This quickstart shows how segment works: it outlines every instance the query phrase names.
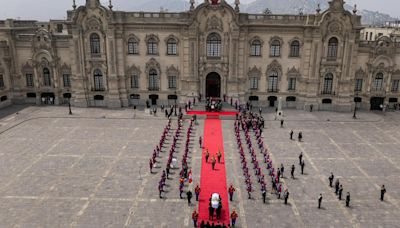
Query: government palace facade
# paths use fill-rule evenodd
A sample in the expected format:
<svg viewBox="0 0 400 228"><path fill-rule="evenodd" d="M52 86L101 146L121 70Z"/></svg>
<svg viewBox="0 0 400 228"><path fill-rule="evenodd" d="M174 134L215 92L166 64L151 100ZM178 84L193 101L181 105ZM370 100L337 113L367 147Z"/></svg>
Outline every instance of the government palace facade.
<svg viewBox="0 0 400 228"><path fill-rule="evenodd" d="M12 104L69 104L78 107L102 106L112 108L117 108L143 104L147 101L154 105L182 103L199 96L224 98L242 103L250 101L263 106L275 106L280 96L285 107L309 110L311 105L317 110L352 111L355 106L368 110L378 110L384 107L394 108L400 97L399 85L400 77L400 43L390 36L382 36L373 41L363 40L361 34L361 19L356 10L350 12L345 10L343 0L333 0L329 2L330 7L325 11L318 9L315 14L303 15L249 14L240 12L240 5L238 0L232 6L223 0L204 0L197 6L190 0L188 11L176 13L164 12L132 12L114 11L112 6L102 6L98 0L87 0L85 5L73 8L67 12L67 19L43 22L7 19L0 22L0 107Z"/></svg>

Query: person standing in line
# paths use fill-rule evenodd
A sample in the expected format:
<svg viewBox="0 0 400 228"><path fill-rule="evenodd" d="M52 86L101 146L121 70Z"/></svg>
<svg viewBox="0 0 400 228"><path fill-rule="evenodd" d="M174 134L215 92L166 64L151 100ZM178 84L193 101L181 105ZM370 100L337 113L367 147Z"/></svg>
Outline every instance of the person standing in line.
<svg viewBox="0 0 400 228"><path fill-rule="evenodd" d="M336 179L335 184L335 194L338 195L340 184L339 179Z"/></svg>
<svg viewBox="0 0 400 228"><path fill-rule="evenodd" d="M285 199L284 204L287 204L288 199L289 195L289 193L287 189L286 189L284 193L284 201Z"/></svg>
<svg viewBox="0 0 400 228"><path fill-rule="evenodd" d="M262 113L262 109L263 108L259 107L259 114L261 117Z"/></svg>
<svg viewBox="0 0 400 228"><path fill-rule="evenodd" d="M230 201L233 201L233 197L235 190L235 189L232 184L231 184L228 190L230 199Z"/></svg>
<svg viewBox="0 0 400 228"><path fill-rule="evenodd" d="M220 150L218 150L217 155L218 163L222 163L219 161L221 161L222 153L221 154Z"/></svg>
<svg viewBox="0 0 400 228"><path fill-rule="evenodd" d="M208 163L208 159L210 154L209 153L208 149L206 149L205 157L206 161L206 163Z"/></svg>
<svg viewBox="0 0 400 228"><path fill-rule="evenodd" d="M283 128L284 121L285 120L281 119L280 124L281 128Z"/></svg>
<svg viewBox="0 0 400 228"><path fill-rule="evenodd" d="M333 173L331 171L331 175L329 177L329 186L332 187L333 187L333 183L334 177Z"/></svg>
<svg viewBox="0 0 400 228"><path fill-rule="evenodd" d="M282 163L280 169L281 178L285 177L283 175L284 171L284 167Z"/></svg>
<svg viewBox="0 0 400 228"><path fill-rule="evenodd" d="M386 192L386 190L385 185L382 185L381 190L381 201L385 200L384 199L384 195Z"/></svg>
<svg viewBox="0 0 400 228"><path fill-rule="evenodd" d="M214 209L210 204L209 209L209 220L213 220L214 210Z"/></svg>
<svg viewBox="0 0 400 228"><path fill-rule="evenodd" d="M298 141L301 142L302 140L302 136L303 138L302 133L303 132L299 132L298 137Z"/></svg>
<svg viewBox="0 0 400 228"><path fill-rule="evenodd" d="M299 156L299 165L301 165L303 156L303 155L302 151Z"/></svg>
<svg viewBox="0 0 400 228"><path fill-rule="evenodd" d="M195 209L192 214L192 218L194 225L194 227L197 227L197 222L199 215Z"/></svg>
<svg viewBox="0 0 400 228"><path fill-rule="evenodd" d="M346 199L346 207L349 207L350 199L350 194L351 193L347 192Z"/></svg>
<svg viewBox="0 0 400 228"><path fill-rule="evenodd" d="M234 209L231 214L231 219L232 227L235 227L236 221L238 217L238 215Z"/></svg>
<svg viewBox="0 0 400 228"><path fill-rule="evenodd" d="M201 189L198 184L197 184L195 188L195 191L196 201L199 201L199 196Z"/></svg>
<svg viewBox="0 0 400 228"><path fill-rule="evenodd" d="M322 201L323 198L321 193L318 199L318 207L320 210Z"/></svg>
<svg viewBox="0 0 400 228"><path fill-rule="evenodd" d="M215 168L216 160L214 154L211 160L212 166L212 170L216 169Z"/></svg>
<svg viewBox="0 0 400 228"><path fill-rule="evenodd" d="M338 199L341 200L342 200L342 197L343 187L344 186L340 185L338 193Z"/></svg>
<svg viewBox="0 0 400 228"><path fill-rule="evenodd" d="M304 174L304 170L305 164L304 159L301 164L301 174L303 175Z"/></svg>
<svg viewBox="0 0 400 228"><path fill-rule="evenodd" d="M201 149L202 147L202 138L203 137L199 136L199 145Z"/></svg>
<svg viewBox="0 0 400 228"><path fill-rule="evenodd" d="M291 175L292 179L295 179L294 174L295 168L294 163L291 168Z"/></svg>
<svg viewBox="0 0 400 228"><path fill-rule="evenodd" d="M293 140L293 135L294 133L292 129L290 132L290 140Z"/></svg>
<svg viewBox="0 0 400 228"><path fill-rule="evenodd" d="M266 191L264 188L262 191L263 202L265 205L266 201Z"/></svg>

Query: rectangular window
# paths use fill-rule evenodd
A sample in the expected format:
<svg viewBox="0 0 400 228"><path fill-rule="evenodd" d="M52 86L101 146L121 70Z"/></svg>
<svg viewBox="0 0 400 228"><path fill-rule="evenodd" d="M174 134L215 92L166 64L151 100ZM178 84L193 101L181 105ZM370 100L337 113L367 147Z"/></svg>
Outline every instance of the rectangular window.
<svg viewBox="0 0 400 228"><path fill-rule="evenodd" d="M175 43L168 43L167 46L167 54L170 55L177 55L177 44Z"/></svg>
<svg viewBox="0 0 400 228"><path fill-rule="evenodd" d="M103 83L103 77L101 76L96 76L94 77L95 91L102 91L104 90Z"/></svg>
<svg viewBox="0 0 400 228"><path fill-rule="evenodd" d="M289 78L288 83L288 91L295 91L296 89L296 78Z"/></svg>
<svg viewBox="0 0 400 228"><path fill-rule="evenodd" d="M372 89L374 91L381 91L383 88L383 79L381 78L375 78L373 82Z"/></svg>
<svg viewBox="0 0 400 228"><path fill-rule="evenodd" d="M26 86L29 87L34 87L34 85L33 74L29 73L30 74L26 74Z"/></svg>
<svg viewBox="0 0 400 228"><path fill-rule="evenodd" d="M251 48L251 56L261 56L261 45L252 45Z"/></svg>
<svg viewBox="0 0 400 228"><path fill-rule="evenodd" d="M139 88L139 79L138 75L134 74L133 76L132 74L131 81L131 88Z"/></svg>
<svg viewBox="0 0 400 228"><path fill-rule="evenodd" d="M392 85L391 91L394 92L398 92L399 86L399 82L400 80L393 80Z"/></svg>
<svg viewBox="0 0 400 228"><path fill-rule="evenodd" d="M57 31L58 33L62 33L63 31L63 24L57 24Z"/></svg>
<svg viewBox="0 0 400 228"><path fill-rule="evenodd" d="M258 77L254 77L250 78L250 89L257 90L258 88L258 81L259 81Z"/></svg>
<svg viewBox="0 0 400 228"><path fill-rule="evenodd" d="M271 76L269 77L268 86L268 91L271 92L277 92L278 90L278 77L276 76Z"/></svg>
<svg viewBox="0 0 400 228"><path fill-rule="evenodd" d="M207 56L210 57L219 57L220 55L221 43L210 43L208 44L207 45Z"/></svg>
<svg viewBox="0 0 400 228"><path fill-rule="evenodd" d="M6 87L5 86L3 75L0 75L0 88Z"/></svg>
<svg viewBox="0 0 400 228"><path fill-rule="evenodd" d="M176 76L169 76L168 79L168 84L170 89L174 89L178 87L177 86Z"/></svg>
<svg viewBox="0 0 400 228"><path fill-rule="evenodd" d="M272 57L279 57L280 55L280 46L278 45L272 45L270 51L271 58Z"/></svg>
<svg viewBox="0 0 400 228"><path fill-rule="evenodd" d="M71 87L71 83L70 76L69 74L63 74L63 81L64 87Z"/></svg>
<svg viewBox="0 0 400 228"><path fill-rule="evenodd" d="M159 52L158 51L157 43L149 43L148 46L148 54L155 55Z"/></svg>
<svg viewBox="0 0 400 228"><path fill-rule="evenodd" d="M362 91L363 79L356 79L355 87L355 91L358 92Z"/></svg>
<svg viewBox="0 0 400 228"><path fill-rule="evenodd" d="M137 54L139 53L138 42L134 41L136 42L129 42L128 45L128 53L131 54Z"/></svg>

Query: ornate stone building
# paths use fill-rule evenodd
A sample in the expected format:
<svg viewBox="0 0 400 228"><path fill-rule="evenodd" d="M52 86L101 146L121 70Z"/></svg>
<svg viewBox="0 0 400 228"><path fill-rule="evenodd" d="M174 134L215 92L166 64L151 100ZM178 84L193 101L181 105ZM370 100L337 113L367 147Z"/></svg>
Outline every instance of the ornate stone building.
<svg viewBox="0 0 400 228"><path fill-rule="evenodd" d="M400 44L389 37L383 36L373 42L360 39L361 24L360 16L343 8L344 0L331 0L329 9L323 12L319 8L314 15L241 14L239 0L232 6L222 0L205 1L195 7L193 0L187 12L176 13L160 12L125 12L112 10L112 6L102 6L98 0L86 0L86 4L69 11L67 20L54 20L44 23L33 21L10 20L0 21L0 90L1 106L13 103L32 103L65 104L70 99L72 105L81 107L102 106L114 108L143 103L147 100L159 105L185 101L198 95L230 98L244 102L249 100L264 106L274 106L278 97L282 97L285 106L306 109L312 104L314 109L325 110L350 111L357 105L366 109L380 109L382 104L392 105L399 100L400 61Z"/></svg>

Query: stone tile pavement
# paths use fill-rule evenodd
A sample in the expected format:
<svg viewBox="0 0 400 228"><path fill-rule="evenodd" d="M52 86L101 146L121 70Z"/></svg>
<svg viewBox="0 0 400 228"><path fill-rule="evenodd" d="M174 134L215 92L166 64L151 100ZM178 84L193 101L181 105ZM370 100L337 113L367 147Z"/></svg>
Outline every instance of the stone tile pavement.
<svg viewBox="0 0 400 228"><path fill-rule="evenodd" d="M158 199L157 184L166 161L170 143L161 155L155 174L149 174L148 161L167 121L161 114L155 117L147 115L142 111L137 111L135 120L131 109L117 110L72 108L74 115L70 116L66 107L33 107L14 107L0 112L0 227L191 227L191 211L198 208L196 203L189 207L185 199L179 199L178 184L178 170L174 170L171 179L167 181L168 189L164 199ZM400 227L398 222L400 201L400 146L400 113L360 113L359 119L353 120L350 113L308 112L289 110L285 113L285 125L282 129L271 113L264 114L267 121L264 140L273 155L275 164L284 163L288 177L290 164L296 164L296 180L285 178L285 184L291 193L290 204L286 205L274 195L268 194L268 202L264 205L257 189L254 199L247 199L233 132L233 120L223 120L223 126L228 184L233 183L238 189L230 208L236 208L239 214L238 227ZM191 147L190 162L195 183L199 182L201 154L198 145L198 136L202 135L204 124L200 119ZM340 179L344 187L344 192L351 191L352 200L350 209L344 206L344 201L339 202L328 184L327 177L331 171ZM303 132L304 142L289 141L288 136L290 129ZM304 154L306 164L305 175L299 174L298 157L301 150ZM379 186L385 184L388 191L384 202L379 202ZM323 210L317 210L317 198L320 193L324 195ZM183 137L177 155L179 162L183 152ZM173 133L177 124L173 121Z"/></svg>

